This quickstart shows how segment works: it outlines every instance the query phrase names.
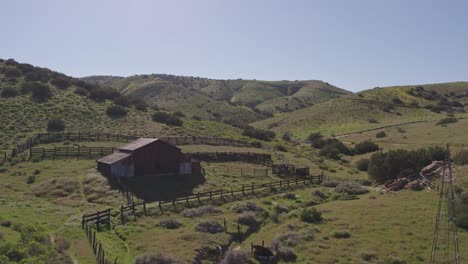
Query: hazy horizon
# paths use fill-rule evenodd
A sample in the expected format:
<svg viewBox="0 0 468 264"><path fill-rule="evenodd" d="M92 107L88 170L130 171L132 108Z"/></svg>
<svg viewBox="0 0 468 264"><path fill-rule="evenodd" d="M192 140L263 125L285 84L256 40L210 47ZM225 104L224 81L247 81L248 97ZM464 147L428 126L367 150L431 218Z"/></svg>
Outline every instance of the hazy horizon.
<svg viewBox="0 0 468 264"><path fill-rule="evenodd" d="M208 0L198 1L92 1L68 2L48 0L44 1L14 1L2 3L4 14L0 18L0 22L5 25L4 38L0 47L0 58L13 58L19 61L53 69L75 77L98 75L129 76L137 74L168 74L204 77L214 79L301 80L320 80L354 92L375 87L465 81L468 67L468 51L461 46L468 38L467 17L464 13L468 7L468 1L374 1L368 0L348 2L342 1L237 1L233 2Z"/></svg>

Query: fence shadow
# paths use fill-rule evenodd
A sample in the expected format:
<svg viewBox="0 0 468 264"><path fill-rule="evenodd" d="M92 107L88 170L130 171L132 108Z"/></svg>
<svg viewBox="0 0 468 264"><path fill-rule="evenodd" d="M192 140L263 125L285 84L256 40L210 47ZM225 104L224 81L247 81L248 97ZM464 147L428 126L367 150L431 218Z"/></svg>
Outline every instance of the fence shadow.
<svg viewBox="0 0 468 264"><path fill-rule="evenodd" d="M154 177L150 176L146 177L144 176L132 179L128 179L122 182L125 186L128 186L129 190L137 197L147 202L151 202L165 200L171 200L183 196L190 195L197 186L204 183L206 180L204 175L174 175L176 176Z"/></svg>

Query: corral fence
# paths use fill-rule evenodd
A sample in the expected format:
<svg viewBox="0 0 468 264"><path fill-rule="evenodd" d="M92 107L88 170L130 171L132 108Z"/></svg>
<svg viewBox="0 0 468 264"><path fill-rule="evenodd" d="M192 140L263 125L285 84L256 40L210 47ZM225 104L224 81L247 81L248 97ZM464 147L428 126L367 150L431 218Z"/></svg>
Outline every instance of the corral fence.
<svg viewBox="0 0 468 264"><path fill-rule="evenodd" d="M255 153L247 152L197 152L193 153L186 153L196 159L204 161L243 161L263 164L267 166L272 166L273 162L270 154Z"/></svg>
<svg viewBox="0 0 468 264"><path fill-rule="evenodd" d="M263 176L268 177L269 175L269 168L264 169L248 168L232 168L227 166L225 167L218 168L212 167L214 168L204 170L205 173L210 172L214 175L219 174L221 174L233 176L242 176L240 177L247 176L255 176L253 177L259 176Z"/></svg>
<svg viewBox="0 0 468 264"><path fill-rule="evenodd" d="M306 186L310 184L319 184L323 181L324 175L322 174L313 176L311 174L307 177L297 177L284 180L274 181L261 184L253 184L247 185L243 184L241 188L235 189L232 187L228 189L222 189L214 191L204 192L184 196L180 196L171 200L163 200L151 203L145 201L124 206L122 205L120 209L120 213L122 224L124 224L131 217L136 217L138 208L141 208L146 216L148 210L148 206L154 203L163 215L165 205L172 205L175 209L177 204L184 204L188 207L192 207L192 203L194 202L199 205L203 205L203 201L212 201L216 198L226 201L229 198L237 199L236 195L246 196L249 194L255 194L256 191L261 190L272 190L279 187L281 189L301 185Z"/></svg>
<svg viewBox="0 0 468 264"><path fill-rule="evenodd" d="M100 224L105 224L108 230L110 230L110 212L111 208L103 211L98 211L92 214L83 215L82 220L82 228L85 232L94 254L96 258L98 264L117 264L118 257L113 261L109 260L109 258L106 254L101 242L96 238L96 232L89 223L94 223L99 233L99 228Z"/></svg>
<svg viewBox="0 0 468 264"><path fill-rule="evenodd" d="M45 148L30 148L29 153L30 153L29 158L32 159L45 159L68 158L74 158L81 159L79 158L90 159L99 158L113 153L116 149L112 147L70 147L56 147L47 149Z"/></svg>
<svg viewBox="0 0 468 264"><path fill-rule="evenodd" d="M162 137L155 135L126 135L106 133L78 132L60 132L56 133L40 133L33 136L22 143L15 145L12 151L12 157L14 157L37 145L47 143L69 141L84 141L107 142L128 142L143 137L151 137L156 138L174 145L195 145L199 144L218 145L223 145L261 148L261 143L230 139L213 137L185 136L181 136L177 137L173 136L166 137Z"/></svg>

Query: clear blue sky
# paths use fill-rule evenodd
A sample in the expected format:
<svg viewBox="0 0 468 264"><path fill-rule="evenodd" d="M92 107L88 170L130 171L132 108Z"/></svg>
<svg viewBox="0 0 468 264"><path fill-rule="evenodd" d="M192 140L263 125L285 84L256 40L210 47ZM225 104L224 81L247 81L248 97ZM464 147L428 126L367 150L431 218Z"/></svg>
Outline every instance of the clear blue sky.
<svg viewBox="0 0 468 264"><path fill-rule="evenodd" d="M3 0L1 4L0 58L14 58L19 61L50 68L77 77L92 75L117 75L124 76L147 73L164 73L225 79L236 78L274 80L319 79L352 91L381 86L468 80L468 1L392 0L293 1L265 0L201 0L183 1L131 0L127 1L113 0L28 0Z"/></svg>

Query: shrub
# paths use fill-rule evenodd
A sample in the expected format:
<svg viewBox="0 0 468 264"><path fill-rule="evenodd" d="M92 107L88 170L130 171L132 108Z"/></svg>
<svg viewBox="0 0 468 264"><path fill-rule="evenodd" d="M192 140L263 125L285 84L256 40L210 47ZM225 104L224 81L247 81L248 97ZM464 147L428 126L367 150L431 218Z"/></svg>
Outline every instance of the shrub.
<svg viewBox="0 0 468 264"><path fill-rule="evenodd" d="M392 150L384 153L380 152L374 153L370 158L368 174L371 178L379 183L383 183L391 179L395 179L403 169L410 169L414 171L420 171L425 166L426 166L435 160L442 160L445 156L445 150L440 147L428 147L430 148L407 151L408 150Z"/></svg>
<svg viewBox="0 0 468 264"><path fill-rule="evenodd" d="M135 108L136 109L140 111L146 112L148 108L148 104L147 103L144 99L140 98L132 98L131 101L131 103Z"/></svg>
<svg viewBox="0 0 468 264"><path fill-rule="evenodd" d="M40 101L45 101L51 97L52 95L52 93L50 87L47 85L42 83L38 83L36 82L30 87L32 92L32 96L35 100Z"/></svg>
<svg viewBox="0 0 468 264"><path fill-rule="evenodd" d="M359 183L353 182L342 182L336 187L335 188L335 192L342 193L346 193L352 195L356 195L363 194L368 192L368 190L362 187Z"/></svg>
<svg viewBox="0 0 468 264"><path fill-rule="evenodd" d="M345 230L336 230L332 231L330 235L335 238L341 239L344 238L349 238L351 237L351 233L350 235L349 231Z"/></svg>
<svg viewBox="0 0 468 264"><path fill-rule="evenodd" d="M242 134L242 135L257 139L266 141L270 141L274 139L275 135L276 134L272 131L263 129L256 129L252 127L249 127L245 128Z"/></svg>
<svg viewBox="0 0 468 264"><path fill-rule="evenodd" d="M16 97L18 93L18 91L13 87L6 87L1 90L1 92L0 96L4 98Z"/></svg>
<svg viewBox="0 0 468 264"><path fill-rule="evenodd" d="M365 261L370 261L376 259L377 259L377 255L375 253L371 252L368 252L366 251L361 253L361 258Z"/></svg>
<svg viewBox="0 0 468 264"><path fill-rule="evenodd" d="M376 138L382 138L387 136L385 132L386 131L381 131L376 133Z"/></svg>
<svg viewBox="0 0 468 264"><path fill-rule="evenodd" d="M292 140L292 134L288 131L286 132L284 132L281 137L283 140L288 142Z"/></svg>
<svg viewBox="0 0 468 264"><path fill-rule="evenodd" d="M408 263L404 260L398 257L392 256L389 257L382 263L387 264L406 264Z"/></svg>
<svg viewBox="0 0 468 264"><path fill-rule="evenodd" d="M313 207L311 208L305 208L301 211L300 215L300 219L305 222L312 223L318 223L322 221L322 213L315 208Z"/></svg>
<svg viewBox="0 0 468 264"><path fill-rule="evenodd" d="M170 113L163 111L156 111L152 116L153 121L155 121L161 123L165 123L170 117L171 116Z"/></svg>
<svg viewBox="0 0 468 264"><path fill-rule="evenodd" d="M287 199L293 200L297 199L297 198L296 194L292 193L286 193L282 196Z"/></svg>
<svg viewBox="0 0 468 264"><path fill-rule="evenodd" d="M288 248L280 246L277 253L279 259L284 261L285 262L295 262L297 258L297 254L290 248Z"/></svg>
<svg viewBox="0 0 468 264"><path fill-rule="evenodd" d="M70 248L70 242L64 238L62 237L57 237L55 240L55 247L56 251L60 253Z"/></svg>
<svg viewBox="0 0 468 264"><path fill-rule="evenodd" d="M95 101L100 102L101 102L107 99L111 100L121 95L120 94L117 90L113 89L115 88L105 87L96 87L92 89L91 88L89 95L90 98Z"/></svg>
<svg viewBox="0 0 468 264"><path fill-rule="evenodd" d="M166 256L161 253L146 253L146 254L136 257L134 261L134 264L172 264L177 263L175 260L168 256Z"/></svg>
<svg viewBox="0 0 468 264"><path fill-rule="evenodd" d="M61 119L52 119L48 121L47 126L47 131L52 132L57 132L64 131L65 129L65 122Z"/></svg>
<svg viewBox="0 0 468 264"><path fill-rule="evenodd" d="M455 163L460 165L464 165L468 164L468 150L461 150L455 154L453 158L453 159Z"/></svg>
<svg viewBox="0 0 468 264"><path fill-rule="evenodd" d="M379 121L375 118L369 118L368 121L370 123L379 123Z"/></svg>
<svg viewBox="0 0 468 264"><path fill-rule="evenodd" d="M288 232L277 237L276 240L280 241L282 245L290 246L293 247L297 245L301 242L302 239L299 233L295 232Z"/></svg>
<svg viewBox="0 0 468 264"><path fill-rule="evenodd" d="M77 87L74 92L74 93L82 96L86 96L88 95L88 91L84 88L80 87Z"/></svg>
<svg viewBox="0 0 468 264"><path fill-rule="evenodd" d="M446 117L442 119L437 122L436 125L445 125L458 122L458 119L455 117Z"/></svg>
<svg viewBox="0 0 468 264"><path fill-rule="evenodd" d="M130 100L127 96L123 95L121 95L119 96L114 98L113 100L114 104L119 105L124 107L128 107L130 104Z"/></svg>
<svg viewBox="0 0 468 264"><path fill-rule="evenodd" d="M371 141L367 140L359 143L354 146L354 153L357 154L363 154L376 151L379 150L379 146L375 143Z"/></svg>
<svg viewBox="0 0 468 264"><path fill-rule="evenodd" d="M258 212L263 212L264 210L265 209L261 207L256 204L257 203L251 202L248 202L244 203L238 203L233 205L231 209L235 212L238 213L242 213L247 211Z"/></svg>
<svg viewBox="0 0 468 264"><path fill-rule="evenodd" d="M183 216L186 217L192 218L201 216L207 214L218 214L222 213L222 210L216 207L209 205L205 206L203 206L195 208L188 208L183 210L182 213Z"/></svg>
<svg viewBox="0 0 468 264"><path fill-rule="evenodd" d="M26 183L29 184L31 184L35 182L36 177L34 176L28 176Z"/></svg>
<svg viewBox="0 0 468 264"><path fill-rule="evenodd" d="M242 250L234 250L231 248L225 253L224 257L220 263L221 264L244 264L248 263L249 257L248 253Z"/></svg>
<svg viewBox="0 0 468 264"><path fill-rule="evenodd" d="M195 230L200 232L211 233L211 234L223 232L224 230L223 226L219 223L216 221L211 220L209 221L200 222L200 223L196 225Z"/></svg>
<svg viewBox="0 0 468 264"><path fill-rule="evenodd" d="M13 68L7 68L4 73L5 78L10 79L15 79L21 76L21 71L17 70L19 69Z"/></svg>
<svg viewBox="0 0 468 264"><path fill-rule="evenodd" d="M159 225L162 227L169 229L176 229L183 225L178 221L180 220L174 219L166 219L168 220L163 220L159 222Z"/></svg>
<svg viewBox="0 0 468 264"><path fill-rule="evenodd" d="M173 115L168 119L167 119L165 123L168 125L175 126L182 126L183 124L182 120L177 116Z"/></svg>
<svg viewBox="0 0 468 264"><path fill-rule="evenodd" d="M255 227L259 226L261 222L253 212L249 211L245 212L244 212L238 216L238 223L242 225L245 225L251 227Z"/></svg>
<svg viewBox="0 0 468 264"><path fill-rule="evenodd" d="M192 116L192 119L199 121L203 120L202 119L201 117L197 116Z"/></svg>
<svg viewBox="0 0 468 264"><path fill-rule="evenodd" d="M122 117L126 115L127 115L127 109L119 105L112 105L108 107L106 111L106 114L111 117Z"/></svg>
<svg viewBox="0 0 468 264"><path fill-rule="evenodd" d="M9 228L12 224L13 223L9 220L0 220L0 226L7 227Z"/></svg>
<svg viewBox="0 0 468 264"><path fill-rule="evenodd" d="M327 187L331 187L333 188L339 185L340 182L339 181L335 181L331 180L333 181L328 180L324 180L323 182L322 180L321 186Z"/></svg>
<svg viewBox="0 0 468 264"><path fill-rule="evenodd" d="M358 170L363 171L367 171L369 166L369 161L370 163L369 159L365 158L363 158L356 161L355 165Z"/></svg>
<svg viewBox="0 0 468 264"><path fill-rule="evenodd" d="M319 156L325 157L337 160L339 160L341 159L340 155L340 151L335 147L331 145L327 145L321 149L320 150L318 153Z"/></svg>
<svg viewBox="0 0 468 264"><path fill-rule="evenodd" d="M285 148L284 146L280 144L276 144L274 147L277 151L286 152L287 152L286 146Z"/></svg>
<svg viewBox="0 0 468 264"><path fill-rule="evenodd" d="M58 88L61 89L66 89L71 85L71 81L70 78L64 77L65 76L61 76L59 77L54 78L51 80L51 84L52 84Z"/></svg>

